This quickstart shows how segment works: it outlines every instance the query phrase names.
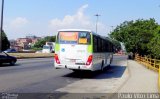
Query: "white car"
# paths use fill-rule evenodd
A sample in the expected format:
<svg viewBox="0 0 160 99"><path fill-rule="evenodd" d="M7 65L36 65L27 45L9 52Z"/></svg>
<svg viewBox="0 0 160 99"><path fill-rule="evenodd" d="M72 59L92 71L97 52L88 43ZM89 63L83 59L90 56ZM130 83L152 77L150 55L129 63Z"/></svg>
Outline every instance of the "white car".
<svg viewBox="0 0 160 99"><path fill-rule="evenodd" d="M42 51L42 53L52 53L53 52L52 47L53 46L45 45L44 44Z"/></svg>

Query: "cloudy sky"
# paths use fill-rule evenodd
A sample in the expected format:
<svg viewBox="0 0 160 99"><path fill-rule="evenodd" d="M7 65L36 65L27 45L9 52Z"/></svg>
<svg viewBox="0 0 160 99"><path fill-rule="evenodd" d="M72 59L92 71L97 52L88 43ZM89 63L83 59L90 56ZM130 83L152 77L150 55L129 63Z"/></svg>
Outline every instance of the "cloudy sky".
<svg viewBox="0 0 160 99"><path fill-rule="evenodd" d="M98 33L104 36L107 36L108 34L114 27L127 20L127 21L144 18L144 19L155 18L158 23L160 24L160 0L5 0L4 17L4 29L9 39L14 39L27 36L28 35L44 36L51 35L49 36L56 35L58 29L75 28L91 29L91 30L95 31L96 29L96 18L94 15L98 13L98 14L102 15L99 17L98 26ZM114 26L113 28L111 27Z"/></svg>

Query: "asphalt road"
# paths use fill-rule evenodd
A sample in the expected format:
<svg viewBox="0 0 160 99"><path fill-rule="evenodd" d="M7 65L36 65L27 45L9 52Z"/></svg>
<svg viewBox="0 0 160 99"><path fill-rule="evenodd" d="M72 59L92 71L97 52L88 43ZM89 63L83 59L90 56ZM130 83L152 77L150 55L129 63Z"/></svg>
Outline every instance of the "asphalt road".
<svg viewBox="0 0 160 99"><path fill-rule="evenodd" d="M75 73L71 70L65 69L54 69L53 58L46 58L26 59L19 59L16 64L17 65L13 66L5 65L0 67L0 92L19 93L53 93L57 92L57 93L61 92L65 92L65 87L69 85L71 85L77 82L80 82L81 84L85 83L84 80L94 80L98 81L107 79L110 83L114 85L114 81L115 83L116 79L121 78L126 68L125 66L121 66L119 62L126 61L127 57L125 56L114 56L113 62L111 67L107 69L102 73L98 72L91 73L85 72ZM111 89L112 89L110 85L109 87ZM108 92L110 91L108 88Z"/></svg>

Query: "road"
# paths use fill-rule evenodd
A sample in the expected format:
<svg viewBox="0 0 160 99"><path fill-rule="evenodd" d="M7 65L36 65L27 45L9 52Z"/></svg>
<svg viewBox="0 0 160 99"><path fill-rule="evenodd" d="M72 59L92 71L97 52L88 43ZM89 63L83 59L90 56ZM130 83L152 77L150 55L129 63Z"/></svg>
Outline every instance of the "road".
<svg viewBox="0 0 160 99"><path fill-rule="evenodd" d="M120 82L120 78L121 80L123 74L126 69L126 63L127 57L125 56L114 56L112 66L107 69L102 73L98 72L90 73L86 72L76 73L71 70L65 69L55 69L54 66L53 62L53 58L47 58L27 59L19 59L16 64L15 66L11 66L7 65L0 67L0 92L19 93L53 93L58 92L81 93L99 92L100 93L109 92L107 93L113 92L117 89L118 89L121 83Z"/></svg>

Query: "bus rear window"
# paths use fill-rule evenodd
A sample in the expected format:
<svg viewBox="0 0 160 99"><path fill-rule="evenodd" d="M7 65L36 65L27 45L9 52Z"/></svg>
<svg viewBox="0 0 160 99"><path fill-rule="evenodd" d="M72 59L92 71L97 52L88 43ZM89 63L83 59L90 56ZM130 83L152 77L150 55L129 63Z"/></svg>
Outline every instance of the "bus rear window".
<svg viewBox="0 0 160 99"><path fill-rule="evenodd" d="M64 44L90 44L91 38L90 33L88 32L59 32L59 36L58 34L59 38L59 43Z"/></svg>

